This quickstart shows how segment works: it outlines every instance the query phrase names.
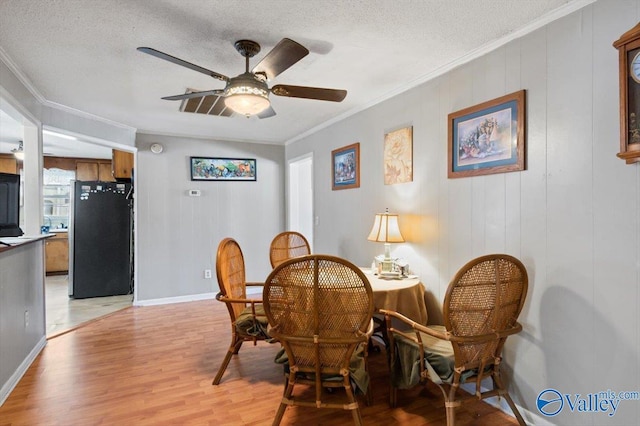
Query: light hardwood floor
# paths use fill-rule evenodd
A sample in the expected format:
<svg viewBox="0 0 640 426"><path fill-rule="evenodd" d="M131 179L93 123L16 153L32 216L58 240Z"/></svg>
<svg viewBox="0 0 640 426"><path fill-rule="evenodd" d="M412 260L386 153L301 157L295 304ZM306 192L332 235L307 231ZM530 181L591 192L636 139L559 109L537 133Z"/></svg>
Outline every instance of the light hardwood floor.
<svg viewBox="0 0 640 426"><path fill-rule="evenodd" d="M48 338L64 333L84 323L132 305L133 295L125 295L89 298L85 299L73 299L68 297L68 275L52 275L45 278L46 328L46 334Z"/></svg>
<svg viewBox="0 0 640 426"><path fill-rule="evenodd" d="M282 367L273 363L279 345L260 342L257 347L245 344L238 355L233 358L219 386L212 386L211 382L226 351L230 340L229 321L225 306L217 301L211 300L158 306L126 308L51 339L0 409L0 425L269 425L274 417L283 389ZM446 425L445 412L440 391L432 385L399 392L397 409L389 409L388 401L386 354L384 350L370 355L370 366L374 390L372 406L361 403L364 423L368 425ZM352 418L349 412L301 407L287 408L282 425L352 425ZM517 425L515 420L483 402L474 402L458 410L458 425Z"/></svg>

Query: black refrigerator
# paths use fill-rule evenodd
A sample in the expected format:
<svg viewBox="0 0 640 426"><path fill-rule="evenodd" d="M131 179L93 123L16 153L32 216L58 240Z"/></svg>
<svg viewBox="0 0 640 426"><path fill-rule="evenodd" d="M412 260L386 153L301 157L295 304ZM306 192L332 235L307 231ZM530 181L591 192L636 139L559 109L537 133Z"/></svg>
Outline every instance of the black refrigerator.
<svg viewBox="0 0 640 426"><path fill-rule="evenodd" d="M86 298L129 294L133 292L133 217L132 213L133 205L132 187L131 183L89 181L72 181L69 235L69 296L75 298Z"/></svg>

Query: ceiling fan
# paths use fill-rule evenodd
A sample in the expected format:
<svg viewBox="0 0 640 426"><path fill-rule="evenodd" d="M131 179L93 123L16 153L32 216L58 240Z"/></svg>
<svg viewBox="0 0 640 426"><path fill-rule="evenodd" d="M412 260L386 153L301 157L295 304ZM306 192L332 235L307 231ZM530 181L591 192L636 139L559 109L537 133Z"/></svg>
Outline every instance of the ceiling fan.
<svg viewBox="0 0 640 426"><path fill-rule="evenodd" d="M249 59L259 53L261 47L257 42L250 40L237 40L234 45L236 49L245 59L245 72L235 77L231 78L151 48L147 47L137 47L139 51L210 76L227 84L224 89L191 92L161 98L167 100L182 100L200 97L211 96L218 98L213 101L224 100L224 108L219 107L214 115L230 116L233 111L246 116L256 115L260 118L268 118L276 114L270 104L269 93L280 96L340 102L346 97L347 91L334 89L279 84L269 88L267 82L286 70L309 54L309 49L290 39L284 38L249 72Z"/></svg>

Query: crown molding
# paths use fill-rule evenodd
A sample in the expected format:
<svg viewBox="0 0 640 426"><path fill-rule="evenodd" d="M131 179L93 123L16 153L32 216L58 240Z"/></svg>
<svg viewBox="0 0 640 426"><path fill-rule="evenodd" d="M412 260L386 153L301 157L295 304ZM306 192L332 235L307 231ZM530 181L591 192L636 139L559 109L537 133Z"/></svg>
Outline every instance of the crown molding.
<svg viewBox="0 0 640 426"><path fill-rule="evenodd" d="M208 136L206 135L189 135L180 133L164 132L155 131L151 130L139 129L136 134L138 136L142 135L154 137L154 136L172 138L179 138L200 140L222 142L247 143L261 145L267 145L284 146L282 142L270 140L259 141L235 138L225 138L213 135Z"/></svg>
<svg viewBox="0 0 640 426"><path fill-rule="evenodd" d="M16 77L20 82L42 106L48 107L99 122L130 131L134 133L138 130L134 127L121 123L117 122L92 114L54 102L47 100L40 92L31 81L19 68L9 55L0 46L0 59Z"/></svg>
<svg viewBox="0 0 640 426"><path fill-rule="evenodd" d="M81 117L92 120L96 121L136 133L137 132L137 128L118 122L99 116L89 113L51 101L46 100L42 103L44 107L48 107L75 115Z"/></svg>
<svg viewBox="0 0 640 426"><path fill-rule="evenodd" d="M496 40L485 44L463 56L407 83L370 101L370 102L347 111L290 139L286 140L284 144L289 145L360 112L400 94L408 91L418 86L434 79L454 69L475 59L485 55L512 41L522 37L559 19L585 7L597 1L598 0L575 0L560 7L542 16L538 19Z"/></svg>
<svg viewBox="0 0 640 426"><path fill-rule="evenodd" d="M17 65L11 58L4 50L0 45L0 59L9 69L30 93L35 97L38 102L43 103L47 101L42 95L35 87L30 80L26 76L18 67Z"/></svg>

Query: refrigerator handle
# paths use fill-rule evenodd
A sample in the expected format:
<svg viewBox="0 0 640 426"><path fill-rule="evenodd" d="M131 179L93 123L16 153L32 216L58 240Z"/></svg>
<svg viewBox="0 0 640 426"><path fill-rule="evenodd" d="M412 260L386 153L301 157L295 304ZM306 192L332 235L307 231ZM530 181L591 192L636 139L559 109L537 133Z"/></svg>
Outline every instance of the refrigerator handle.
<svg viewBox="0 0 640 426"><path fill-rule="evenodd" d="M74 234L76 191L76 180L70 180L70 206L68 232L69 259L68 282L68 293L69 297L73 297L74 267Z"/></svg>

